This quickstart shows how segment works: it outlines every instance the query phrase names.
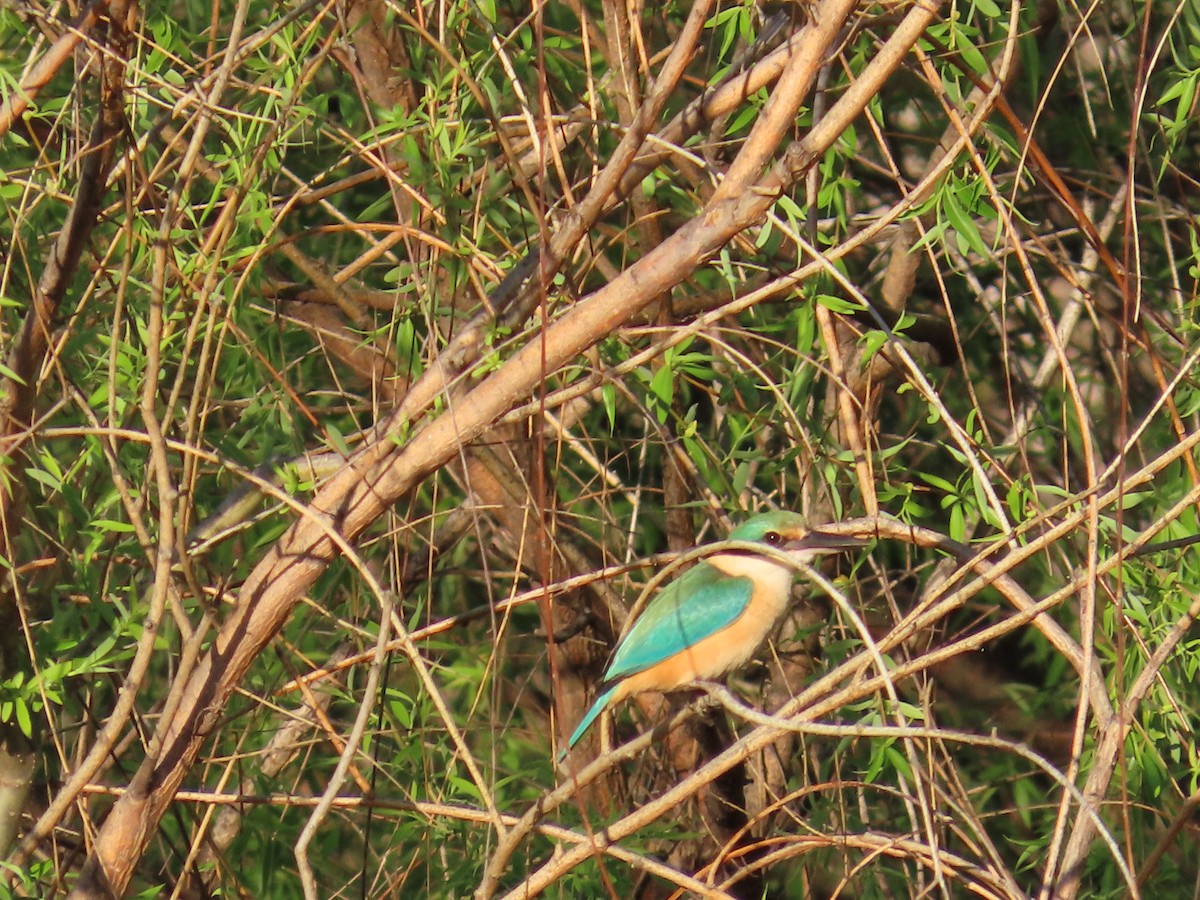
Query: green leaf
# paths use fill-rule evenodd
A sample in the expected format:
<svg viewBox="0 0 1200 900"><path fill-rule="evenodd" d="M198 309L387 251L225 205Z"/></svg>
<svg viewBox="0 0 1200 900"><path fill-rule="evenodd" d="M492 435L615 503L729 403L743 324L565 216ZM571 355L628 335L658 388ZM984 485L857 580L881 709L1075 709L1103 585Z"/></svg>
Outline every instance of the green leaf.
<svg viewBox="0 0 1200 900"><path fill-rule="evenodd" d="M940 489L951 495L957 495L957 488L949 481L939 476L926 472L916 473L921 480L932 486Z"/></svg>
<svg viewBox="0 0 1200 900"><path fill-rule="evenodd" d="M614 384L607 382L602 384L600 392L603 406L607 417L610 435L615 433L616 419L616 388Z"/></svg>
<svg viewBox="0 0 1200 900"><path fill-rule="evenodd" d="M54 476L47 472L37 469L30 468L25 470L27 476L33 480L46 486L52 490L57 491L61 489L61 479Z"/></svg>
<svg viewBox="0 0 1200 900"><path fill-rule="evenodd" d="M16 699L15 706L16 720L19 728L26 738L32 738L33 734L32 721L29 708L24 699Z"/></svg>
<svg viewBox="0 0 1200 900"><path fill-rule="evenodd" d="M328 442L333 449L344 457L348 458L353 454L341 431L331 422L325 422L325 435Z"/></svg>
<svg viewBox="0 0 1200 900"><path fill-rule="evenodd" d="M107 519L94 519L90 524L91 527L100 532L127 533L131 533L135 531L135 527L130 523L117 520Z"/></svg>
<svg viewBox="0 0 1200 900"><path fill-rule="evenodd" d="M886 345L889 339L888 335L884 331L872 330L864 333L860 340L863 347L862 356L862 363L866 363L870 361L882 347Z"/></svg>
<svg viewBox="0 0 1200 900"><path fill-rule="evenodd" d="M822 306L836 313L844 315L851 315L863 311L866 307L858 303L855 303L836 296L825 294L818 294L815 298L816 302Z"/></svg>
<svg viewBox="0 0 1200 900"><path fill-rule="evenodd" d="M943 210L958 237L959 251L965 254L970 250L983 256L989 255L988 249L982 238L981 234L973 219L960 204L957 196L953 193L946 193L944 200Z"/></svg>
<svg viewBox="0 0 1200 900"><path fill-rule="evenodd" d="M665 406L669 407L673 398L675 381L672 369L666 365L662 365L655 372L651 379L650 388L653 395Z"/></svg>

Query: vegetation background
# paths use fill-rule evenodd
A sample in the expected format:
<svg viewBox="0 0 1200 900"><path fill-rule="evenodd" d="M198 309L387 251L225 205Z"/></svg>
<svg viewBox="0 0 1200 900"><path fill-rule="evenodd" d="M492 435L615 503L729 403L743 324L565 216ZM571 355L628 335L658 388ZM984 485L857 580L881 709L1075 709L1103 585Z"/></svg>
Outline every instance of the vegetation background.
<svg viewBox="0 0 1200 900"><path fill-rule="evenodd" d="M532 6L483 0L4 1L0 8L0 321L3 337L0 522L0 831L6 892L74 896L557 897L1184 897L1199 890L1197 787L1200 438L1197 331L1200 7L1194 0L660 3L577 0ZM778 638L722 692L639 698L555 767L630 608L656 568L756 511L777 505L873 538L870 552L831 561L802 585Z"/></svg>

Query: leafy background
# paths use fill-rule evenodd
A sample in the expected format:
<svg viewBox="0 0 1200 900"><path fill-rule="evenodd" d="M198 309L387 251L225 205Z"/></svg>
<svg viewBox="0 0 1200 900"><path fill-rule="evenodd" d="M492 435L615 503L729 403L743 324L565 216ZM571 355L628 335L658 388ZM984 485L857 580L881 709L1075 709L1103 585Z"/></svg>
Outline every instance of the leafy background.
<svg viewBox="0 0 1200 900"><path fill-rule="evenodd" d="M1137 3L679 3L309 2L203 4L0 5L0 324L4 338L0 705L6 890L22 895L269 896L672 896L1184 896L1196 891L1197 522L1200 391L1195 379L1200 8L1192 1ZM775 641L721 693L639 698L555 766L629 610L656 567L759 510L781 505L874 539L871 552L824 563L820 585L806 578Z"/></svg>

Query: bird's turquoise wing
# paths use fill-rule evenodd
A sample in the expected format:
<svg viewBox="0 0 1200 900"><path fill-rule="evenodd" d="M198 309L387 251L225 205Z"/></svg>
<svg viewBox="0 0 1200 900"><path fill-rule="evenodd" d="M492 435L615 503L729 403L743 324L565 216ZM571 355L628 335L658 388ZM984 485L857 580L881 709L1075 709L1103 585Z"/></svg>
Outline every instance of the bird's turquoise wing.
<svg viewBox="0 0 1200 900"><path fill-rule="evenodd" d="M641 672L731 625L748 608L753 592L753 583L749 578L728 576L706 563L700 563L665 588L648 604L619 645L604 676L605 684Z"/></svg>

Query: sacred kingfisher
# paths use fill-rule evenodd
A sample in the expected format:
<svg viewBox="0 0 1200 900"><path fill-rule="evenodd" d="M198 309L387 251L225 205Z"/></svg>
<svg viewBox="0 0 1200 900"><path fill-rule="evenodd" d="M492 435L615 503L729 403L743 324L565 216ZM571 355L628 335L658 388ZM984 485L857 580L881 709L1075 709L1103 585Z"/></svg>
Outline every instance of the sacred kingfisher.
<svg viewBox="0 0 1200 900"><path fill-rule="evenodd" d="M796 571L778 556L733 549L714 552L656 594L619 643L599 685L599 695L570 738L565 753L574 746L604 709L630 696L647 691L668 692L698 681L716 678L744 664L764 642L787 608ZM798 513L776 510L753 517L730 533L730 540L760 544L807 563L820 554L852 549L866 545L862 539L812 530Z"/></svg>

